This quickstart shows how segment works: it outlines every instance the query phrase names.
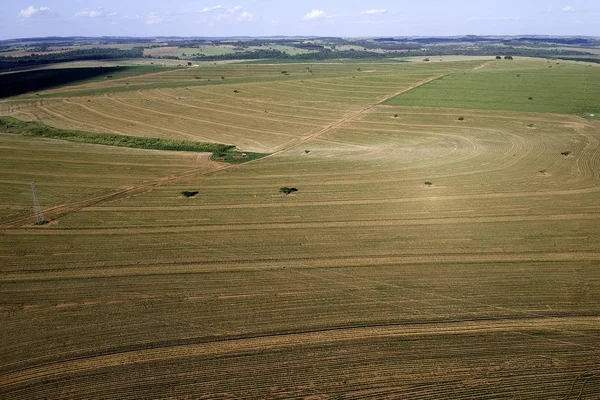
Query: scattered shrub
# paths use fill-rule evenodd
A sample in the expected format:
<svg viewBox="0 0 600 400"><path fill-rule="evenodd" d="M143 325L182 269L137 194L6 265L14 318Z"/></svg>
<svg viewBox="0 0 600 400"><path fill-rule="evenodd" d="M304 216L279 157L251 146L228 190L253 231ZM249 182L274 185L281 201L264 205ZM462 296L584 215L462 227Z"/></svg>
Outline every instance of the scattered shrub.
<svg viewBox="0 0 600 400"><path fill-rule="evenodd" d="M498 60L501 60L503 58L500 56L496 56L497 61Z"/></svg>
<svg viewBox="0 0 600 400"><path fill-rule="evenodd" d="M534 126L534 124L533 123L529 123L527 126L530 128L533 128Z"/></svg>
<svg viewBox="0 0 600 400"><path fill-rule="evenodd" d="M232 91L235 93L239 93L239 90L236 89Z"/></svg>
<svg viewBox="0 0 600 400"><path fill-rule="evenodd" d="M459 121L463 121L465 118L462 116L461 115L458 119Z"/></svg>
<svg viewBox="0 0 600 400"><path fill-rule="evenodd" d="M223 76L220 78L223 80L226 78Z"/></svg>
<svg viewBox="0 0 600 400"><path fill-rule="evenodd" d="M428 62L431 60L428 58L423 59L424 62Z"/></svg>
<svg viewBox="0 0 600 400"><path fill-rule="evenodd" d="M533 100L533 97L530 97L527 99L532 100Z"/></svg>
<svg viewBox="0 0 600 400"><path fill-rule="evenodd" d="M305 150L304 152L305 154L309 154L310 152L310 150Z"/></svg>
<svg viewBox="0 0 600 400"><path fill-rule="evenodd" d="M394 118L398 118L398 116L400 115L396 114L395 113Z"/></svg>
<svg viewBox="0 0 600 400"><path fill-rule="evenodd" d="M570 155L571 153L571 151L565 151L561 153L564 157L565 155L565 157Z"/></svg>
<svg viewBox="0 0 600 400"><path fill-rule="evenodd" d="M280 188L279 192L285 194L286 196L293 193L298 191L298 189L292 187L292 188L287 187L283 187L281 188Z"/></svg>
<svg viewBox="0 0 600 400"><path fill-rule="evenodd" d="M184 197L189 198L196 196L199 192L200 191L183 191L179 193Z"/></svg>
<svg viewBox="0 0 600 400"><path fill-rule="evenodd" d="M427 186L432 186L432 182L427 181L423 183L426 185Z"/></svg>

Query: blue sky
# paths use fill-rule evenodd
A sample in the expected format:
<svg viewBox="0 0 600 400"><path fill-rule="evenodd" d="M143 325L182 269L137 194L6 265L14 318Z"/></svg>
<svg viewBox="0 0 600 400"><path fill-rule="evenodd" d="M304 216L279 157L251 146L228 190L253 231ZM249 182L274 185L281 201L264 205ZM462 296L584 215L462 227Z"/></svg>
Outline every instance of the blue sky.
<svg viewBox="0 0 600 400"><path fill-rule="evenodd" d="M261 36L280 35L359 36L406 35L523 34L582 35L600 36L600 1L582 0L506 0L502 1L464 0L447 1L437 0L406 1L402 0L310 0L294 1L256 0L2 0L0 20L0 39L39 36L169 36Z"/></svg>

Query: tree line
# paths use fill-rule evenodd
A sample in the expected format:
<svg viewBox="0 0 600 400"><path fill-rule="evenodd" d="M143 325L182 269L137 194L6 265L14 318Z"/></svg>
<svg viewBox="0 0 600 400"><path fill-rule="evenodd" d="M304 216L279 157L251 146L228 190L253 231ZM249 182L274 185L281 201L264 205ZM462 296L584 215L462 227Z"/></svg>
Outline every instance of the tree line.
<svg viewBox="0 0 600 400"><path fill-rule="evenodd" d="M42 54L33 54L21 57L0 57L0 69L8 69L24 67L63 62L90 60L124 59L135 58L143 58L143 48L137 48L125 50L114 48L92 48L90 49L78 49L58 53Z"/></svg>

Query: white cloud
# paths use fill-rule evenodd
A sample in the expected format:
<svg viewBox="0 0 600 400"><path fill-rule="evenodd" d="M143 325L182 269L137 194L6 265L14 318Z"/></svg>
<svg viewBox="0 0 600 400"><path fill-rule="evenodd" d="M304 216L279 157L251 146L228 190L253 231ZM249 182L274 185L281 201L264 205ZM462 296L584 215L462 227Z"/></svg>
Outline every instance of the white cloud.
<svg viewBox="0 0 600 400"><path fill-rule="evenodd" d="M206 7L199 11L201 13L211 13L211 16L208 22L213 26L217 23L225 21L249 22L254 20L255 16L253 13L246 11L245 12L243 7L239 5L231 7L225 7L221 5L214 5L216 6Z"/></svg>
<svg viewBox="0 0 600 400"><path fill-rule="evenodd" d="M568 5L562 8L563 13L564 12L568 12L566 13L574 11L574 8L572 6Z"/></svg>
<svg viewBox="0 0 600 400"><path fill-rule="evenodd" d="M249 22L254 20L254 14L245 11L241 13L237 19L237 21L242 22Z"/></svg>
<svg viewBox="0 0 600 400"><path fill-rule="evenodd" d="M22 9L18 15L18 17L23 18L31 18L37 15L47 14L51 12L51 9L47 7L41 6L43 7L36 8L36 7L32 5L25 9Z"/></svg>
<svg viewBox="0 0 600 400"><path fill-rule="evenodd" d="M103 7L99 7L95 9L87 9L76 12L74 16L77 18L95 18L102 17L106 16L105 11ZM109 15L113 16L117 13L111 13L107 15Z"/></svg>
<svg viewBox="0 0 600 400"><path fill-rule="evenodd" d="M225 7L221 5L214 5L216 6L206 7L200 10L200 13L205 13L224 10L222 12L229 14L234 14L240 11L242 11L243 7L238 5L239 6L229 7Z"/></svg>
<svg viewBox="0 0 600 400"><path fill-rule="evenodd" d="M328 17L325 11L324 10L314 9L313 10L306 14L303 18L303 20L310 20L315 19Z"/></svg>
<svg viewBox="0 0 600 400"><path fill-rule="evenodd" d="M200 9L200 13L204 13L211 12L223 9L226 8L221 5L214 5L216 6L206 7L201 10Z"/></svg>
<svg viewBox="0 0 600 400"><path fill-rule="evenodd" d="M146 24L150 25L154 25L159 24L164 21L163 20L163 19L159 14L155 13L150 13L146 18Z"/></svg>
<svg viewBox="0 0 600 400"><path fill-rule="evenodd" d="M369 15L385 13L387 12L387 9L372 9L370 10L365 10L360 13L364 15Z"/></svg>

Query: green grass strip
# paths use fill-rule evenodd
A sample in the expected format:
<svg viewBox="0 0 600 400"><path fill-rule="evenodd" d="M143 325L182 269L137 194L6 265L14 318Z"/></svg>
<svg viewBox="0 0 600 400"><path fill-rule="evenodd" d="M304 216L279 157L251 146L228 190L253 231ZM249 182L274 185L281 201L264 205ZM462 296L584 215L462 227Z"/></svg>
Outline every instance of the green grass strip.
<svg viewBox="0 0 600 400"><path fill-rule="evenodd" d="M165 139L89 132L59 129L37 121L23 121L12 117L0 116L0 133L7 133L18 134L29 137L55 139L92 144L121 147L156 150L202 152L209 152L213 154L211 158L216 161L220 161L237 164L261 158L267 155L262 153L240 152L235 146L216 143L198 142L183 140L171 140Z"/></svg>

